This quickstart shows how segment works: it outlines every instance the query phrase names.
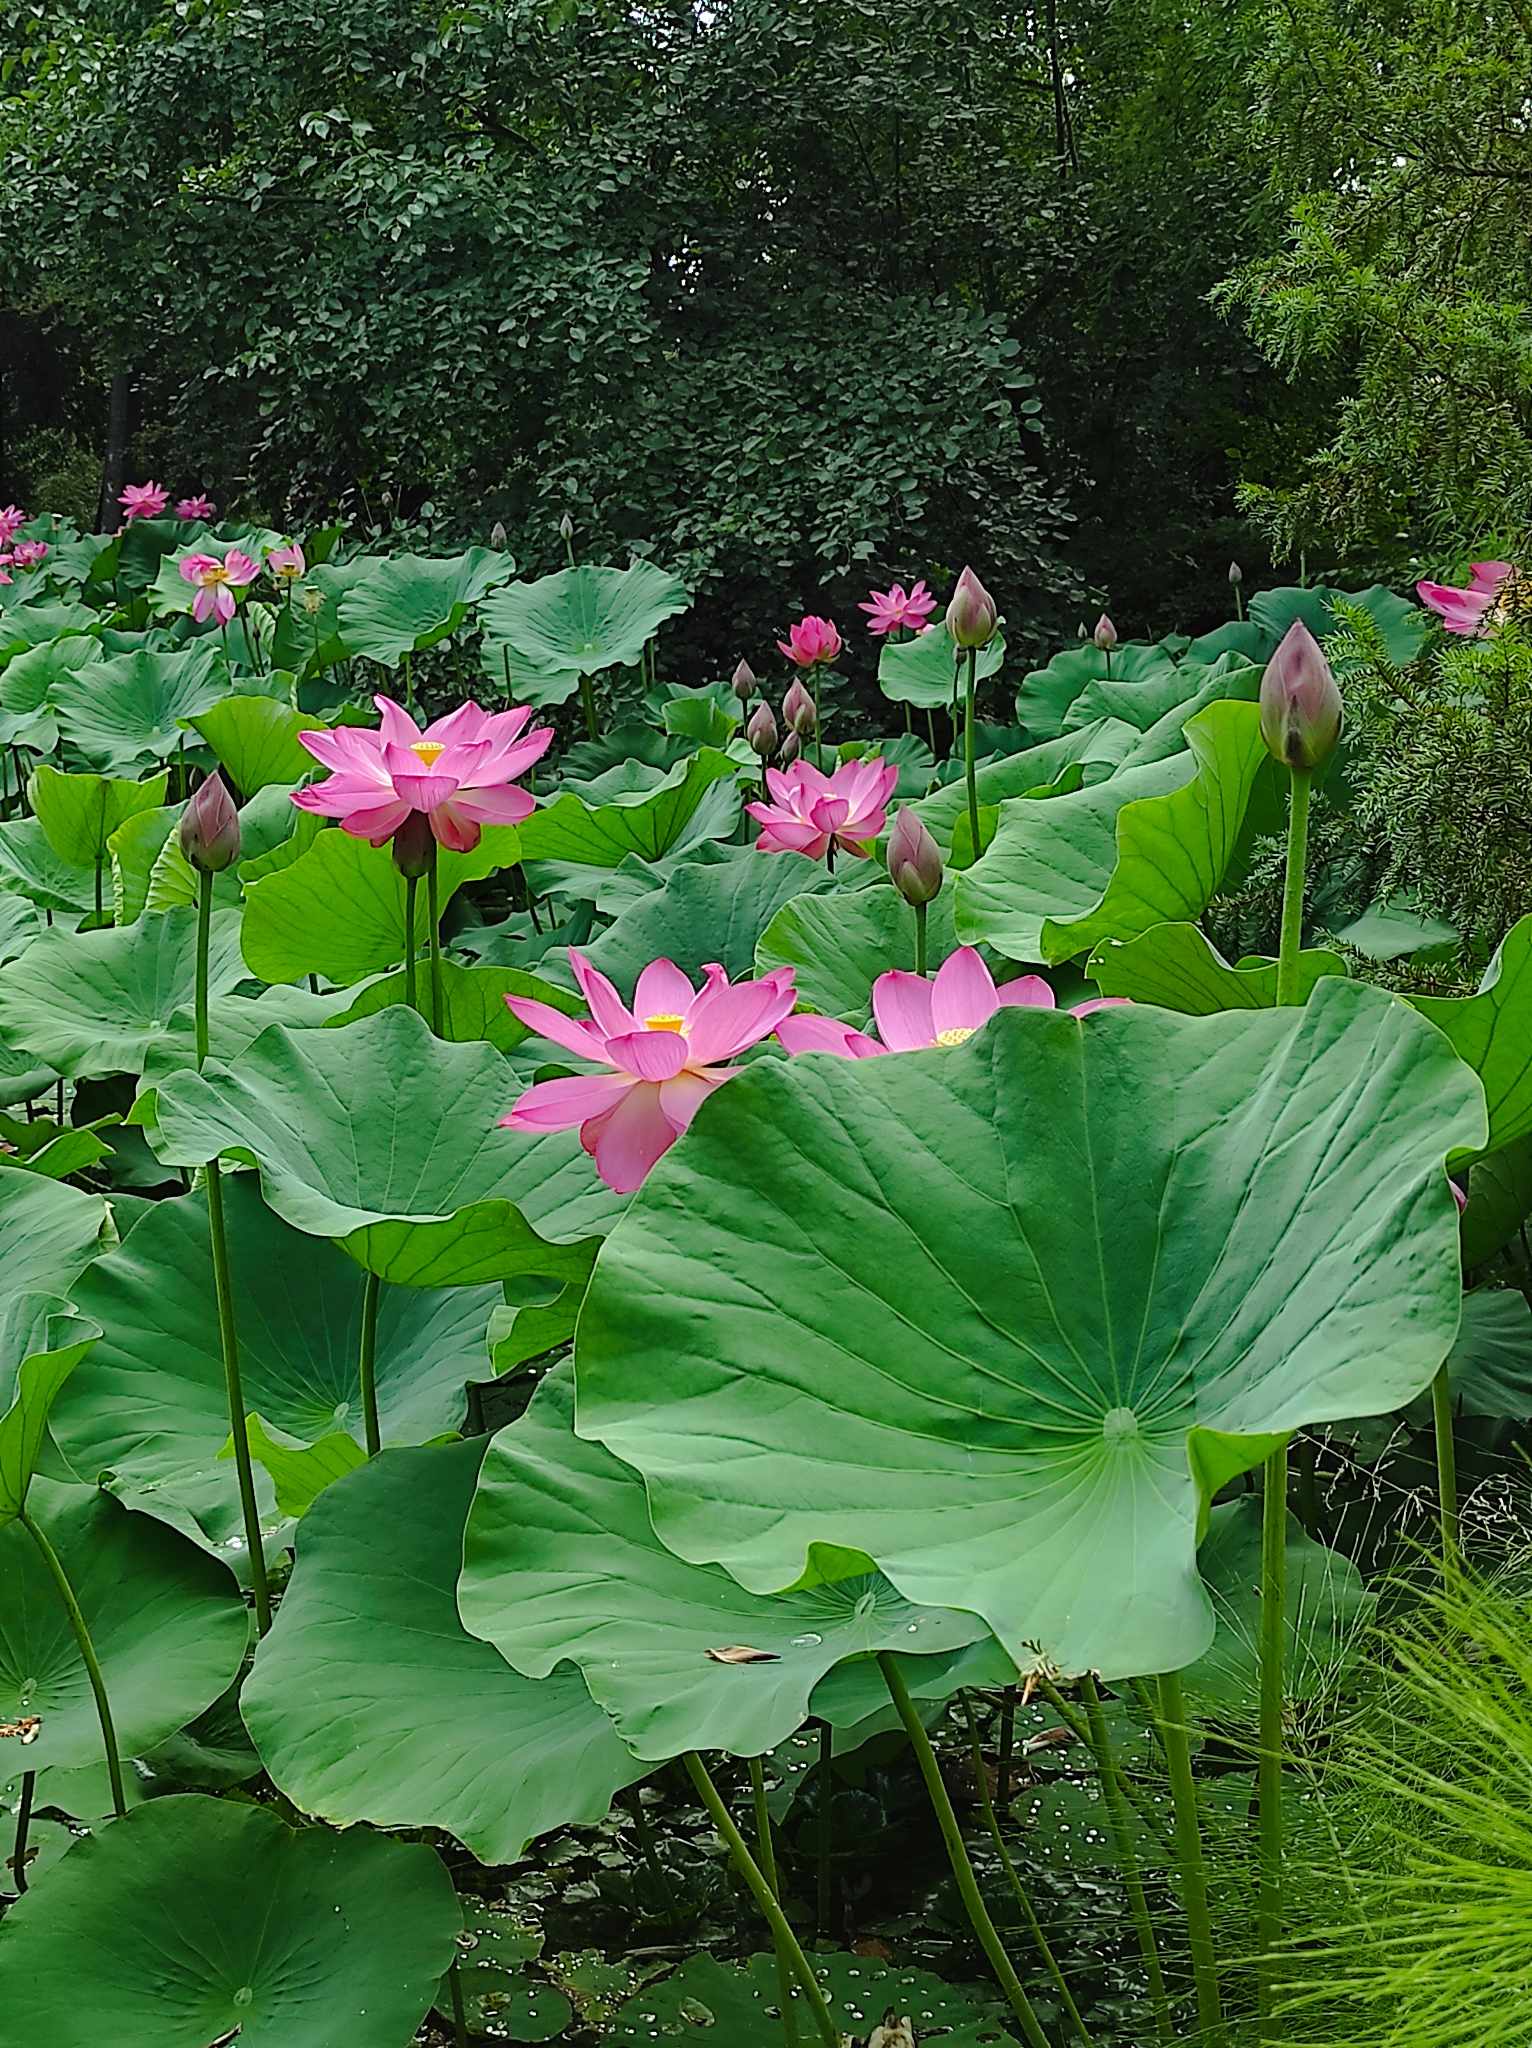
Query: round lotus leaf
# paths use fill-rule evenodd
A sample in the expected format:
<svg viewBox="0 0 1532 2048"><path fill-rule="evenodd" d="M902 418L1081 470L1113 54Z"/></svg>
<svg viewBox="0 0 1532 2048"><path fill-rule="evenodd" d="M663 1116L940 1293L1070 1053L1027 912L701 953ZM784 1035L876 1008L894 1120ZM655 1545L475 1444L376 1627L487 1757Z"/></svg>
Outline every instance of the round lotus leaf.
<svg viewBox="0 0 1532 2048"><path fill-rule="evenodd" d="M101 1333L98 1326L75 1314L69 1302L47 1294L9 1293L0 1298L0 1526L21 1511L37 1464L47 1442L49 1412L62 1386Z"/></svg>
<svg viewBox="0 0 1532 2048"><path fill-rule="evenodd" d="M643 1774L572 1665L538 1681L522 1676L459 1621L455 1600L465 1521L486 1443L476 1440L383 1454L324 1493L301 1526L295 1572L242 1695L243 1714L273 1780L304 1809L342 1826L364 1819L382 1826L445 1827L488 1863L513 1862L536 1835L569 1824L603 1819L617 1791Z"/></svg>
<svg viewBox="0 0 1532 2048"><path fill-rule="evenodd" d="M36 1478L26 1508L57 1552L84 1615L104 1676L121 1753L128 1756L151 1748L192 1720L234 1682L249 1640L248 1613L233 1576L223 1566L160 1522L132 1513L110 1496L90 1488ZM41 1729L17 1763L29 1769L66 1771L102 1761L102 1739L86 1669L52 1575L26 1526L15 1520L0 1529L0 1722L37 1715Z"/></svg>
<svg viewBox="0 0 1532 2048"><path fill-rule="evenodd" d="M367 576L340 597L337 616L346 653L366 656L395 668L409 652L426 649L447 637L465 622L470 606L514 573L514 560L503 551L474 547L447 559L405 553L378 561Z"/></svg>
<svg viewBox="0 0 1532 2048"><path fill-rule="evenodd" d="M1384 990L1327 978L1301 1008L1190 1018L1127 1006L1088 1016L1006 1009L964 1045L872 1061L758 1062L704 1105L687 1139L653 1171L604 1248L577 1332L580 1426L645 1475L655 1527L667 1547L765 1592L797 1584L807 1568L843 1575L858 1552L913 1600L980 1612L1019 1665L1042 1651L1064 1669L1129 1674L1181 1667L1209 1647L1214 1616L1194 1561L1200 1522L1215 1492L1305 1424L1390 1411L1426 1387L1452 1344L1461 1302L1456 1209L1443 1167L1448 1153L1483 1142L1483 1092L1440 1034Z"/></svg>
<svg viewBox="0 0 1532 2048"><path fill-rule="evenodd" d="M147 1804L76 1845L59 1866L8 1913L0 1943L0 2007L15 2038L65 2048L197 2048L234 2041L246 2048L407 2048L453 1955L461 1917L446 1870L431 1849L366 1834L290 1828L267 1807L179 1794Z"/></svg>
<svg viewBox="0 0 1532 2048"><path fill-rule="evenodd" d="M526 1972L525 1964L541 1952L543 1938L539 1930L523 1926L504 1913L480 1907L467 1922L460 1942L459 1981L468 2026L492 2037L524 2043L552 2040L564 2032L574 2018L572 2005L562 1992ZM452 2011L450 1987L444 1985L436 2003L443 2013Z"/></svg>
<svg viewBox="0 0 1532 2048"><path fill-rule="evenodd" d="M76 1277L113 1234L108 1204L101 1198L18 1167L0 1164L0 1269L8 1292L67 1295Z"/></svg>
<svg viewBox="0 0 1532 2048"><path fill-rule="evenodd" d="M168 779L163 772L145 781L107 778L90 774L63 773L44 761L34 770L27 789L36 820L59 861L85 868L105 859L111 834L132 814L164 806Z"/></svg>
<svg viewBox="0 0 1532 2048"><path fill-rule="evenodd" d="M641 1477L599 1445L574 1435L574 1379L567 1364L548 1374L524 1417L497 1435L488 1452L464 1540L459 1605L465 1623L529 1676L543 1677L563 1658L572 1658L636 1755L658 1761L696 1748L763 1754L803 1723L817 1682L844 1659L883 1650L938 1653L960 1650L988 1634L974 1615L915 1607L877 1573L768 1598L747 1592L718 1567L690 1564L666 1550L652 1531Z"/></svg>
<svg viewBox="0 0 1532 2048"><path fill-rule="evenodd" d="M205 1197L201 1191L153 1204L124 1244L92 1265L77 1284L76 1299L105 1332L54 1411L54 1437L75 1470L231 1559L241 1558L245 1543L235 1473L218 1455L230 1436ZM252 1175L224 1175L225 1207L245 1408L282 1436L309 1445L339 1433L361 1444L365 1429L358 1374L364 1273L343 1252L291 1229L262 1202ZM422 1443L462 1425L467 1382L488 1377L487 1327L501 1290L488 1287L434 1290L382 1288L375 1364L383 1443ZM268 1533L281 1529L267 1478L258 1472L257 1491Z"/></svg>
<svg viewBox="0 0 1532 2048"><path fill-rule="evenodd" d="M189 739L185 723L212 707L227 688L219 649L209 640L180 652L137 650L89 663L59 677L51 690L60 730L93 770L108 775L134 776L143 766L160 764L185 751Z"/></svg>
<svg viewBox="0 0 1532 2048"><path fill-rule="evenodd" d="M696 981L705 965L717 961L735 981L754 974L757 943L783 905L800 896L837 888L822 864L793 853L681 864L660 887L641 896L585 949L590 961L622 989L631 989L642 969L655 959L669 958ZM838 891L837 902L844 911L846 898Z"/></svg>
<svg viewBox="0 0 1532 2048"><path fill-rule="evenodd" d="M955 687L960 697L966 683L966 654L957 647L943 621L905 641L885 640L879 659L878 681L885 698L929 709L945 709L952 705ZM986 647L977 653L976 680L980 685L999 671L1005 654L1005 638L998 632Z"/></svg>
<svg viewBox="0 0 1532 2048"><path fill-rule="evenodd" d="M644 1987L623 2005L607 2038L612 2042L673 2043L699 2041L707 2048L780 2048L785 2038L780 2016L780 1988L775 1956L757 1955L737 1966L698 1954L665 1979ZM940 2028L942 2041L954 2048L1007 2048L1013 2038L1004 2026L998 1998L981 1988L956 1985L918 1968L888 1966L854 1954L815 1954L810 1957L837 2026L850 2041L863 2041L889 2015L912 2020L917 2041L924 2042ZM794 1992L799 2041L818 2041L800 1992Z"/></svg>
<svg viewBox="0 0 1532 2048"><path fill-rule="evenodd" d="M541 671L590 675L609 666L637 666L650 639L664 621L687 608L690 599L683 583L654 564L637 560L627 570L579 565L528 583L506 585L479 607L487 642L504 641Z"/></svg>

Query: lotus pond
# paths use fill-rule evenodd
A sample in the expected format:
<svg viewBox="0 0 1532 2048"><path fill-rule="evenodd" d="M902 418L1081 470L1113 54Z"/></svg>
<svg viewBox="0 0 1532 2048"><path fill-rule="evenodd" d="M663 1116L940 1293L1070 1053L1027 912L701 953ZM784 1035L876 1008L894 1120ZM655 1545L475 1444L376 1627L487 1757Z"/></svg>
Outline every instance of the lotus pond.
<svg viewBox="0 0 1532 2048"><path fill-rule="evenodd" d="M1524 645L1515 571L1482 563L1461 590L1235 589L1228 623L1149 645L1100 626L1045 662L1010 655L1004 608L975 575L873 593L856 628L808 615L720 682L670 679L665 631L690 596L651 561L524 578L500 548L429 558L256 529L143 484L113 536L0 511L0 2041L40 2048L404 2048L411 2042L710 2043L722 2048L1526 2041L1529 1701L1524 1431L1532 1412L1532 916L1490 935L1456 930L1335 844L1396 718L1429 696L1459 721L1497 718Z"/></svg>

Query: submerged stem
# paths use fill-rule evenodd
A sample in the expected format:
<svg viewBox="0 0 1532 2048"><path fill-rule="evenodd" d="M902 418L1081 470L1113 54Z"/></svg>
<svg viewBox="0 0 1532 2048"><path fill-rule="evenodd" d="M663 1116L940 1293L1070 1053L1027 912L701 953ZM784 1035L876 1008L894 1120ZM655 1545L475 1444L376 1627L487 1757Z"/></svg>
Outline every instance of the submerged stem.
<svg viewBox="0 0 1532 2048"><path fill-rule="evenodd" d="M22 1773L16 1820L12 1865L17 1895L24 1894L28 1888L26 1872L31 1817L35 1793L36 1773L29 1770Z"/></svg>
<svg viewBox="0 0 1532 2048"><path fill-rule="evenodd" d="M53 1579L68 1618L90 1682L101 1732L115 1813L119 1819L126 1814L126 1799L117 1740L106 1688L89 1629L61 1560L45 1533L23 1505L18 1517L37 1547Z"/></svg>
<svg viewBox="0 0 1532 2048"><path fill-rule="evenodd" d="M781 1897L762 1762L758 1756L748 1760L757 1844L757 1855L763 1874L779 1902ZM780 2001L786 2048L797 2048L798 2038L793 1998L792 1963L780 1942L775 1942Z"/></svg>
<svg viewBox="0 0 1532 2048"><path fill-rule="evenodd" d="M1171 2038L1170 2014L1161 1964L1131 1829L1124 1780L1114 1754L1100 1693L1093 1674L1085 1673L1080 1681L1090 1742L1096 1761L1110 1822L1155 2011L1157 2029L1163 2039Z"/></svg>
<svg viewBox="0 0 1532 2048"><path fill-rule="evenodd" d="M1199 2027L1210 2048L1223 2041L1224 2027L1196 1789L1192 1771L1186 1706L1179 1676L1173 1672L1159 1677L1159 1732L1169 1767L1176 1829L1176 1837L1193 1969Z"/></svg>

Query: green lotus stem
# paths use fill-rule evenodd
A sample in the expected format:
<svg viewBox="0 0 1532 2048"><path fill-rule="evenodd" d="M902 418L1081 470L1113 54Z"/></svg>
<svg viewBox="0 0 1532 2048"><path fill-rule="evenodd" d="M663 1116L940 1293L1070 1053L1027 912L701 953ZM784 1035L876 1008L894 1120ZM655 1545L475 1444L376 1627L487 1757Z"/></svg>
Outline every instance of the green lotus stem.
<svg viewBox="0 0 1532 2048"><path fill-rule="evenodd" d="M963 1695L973 1772L986 1825L1029 1934L1047 1970L1077 2037L1089 2047L1090 2035L1005 1844L988 1783L988 1777L979 1737L976 1715L972 1695Z"/></svg>
<svg viewBox="0 0 1532 2048"><path fill-rule="evenodd" d="M1313 779L1310 770L1291 768L1291 787L1285 879L1282 904L1276 998L1278 1006L1300 1002L1302 917L1307 855L1309 813Z"/></svg>
<svg viewBox="0 0 1532 2048"><path fill-rule="evenodd" d="M759 1756L748 1759L757 1844L757 1855L762 1871L774 1894L780 1902L781 1892L777 1871L763 1766ZM776 1943L776 1952L780 2002L785 2040L788 2048L797 2048L798 2038L793 2000L793 1985L791 1963L781 1944Z"/></svg>
<svg viewBox="0 0 1532 2048"><path fill-rule="evenodd" d="M406 651L403 656L403 662L406 698L406 708L413 717L415 703L413 681L412 665L410 652Z"/></svg>
<svg viewBox="0 0 1532 2048"><path fill-rule="evenodd" d="M934 711L927 706L926 713L929 746L934 761L936 757L936 745L934 725Z"/></svg>
<svg viewBox="0 0 1532 2048"><path fill-rule="evenodd" d="M28 1888L26 1865L31 1818L35 1791L36 1771L25 1771L22 1775L17 1814L12 1864L17 1894L24 1894Z"/></svg>
<svg viewBox="0 0 1532 2048"><path fill-rule="evenodd" d="M966 786L973 860L977 861L981 853L975 769L975 707L977 648L968 648L967 653L965 700L964 747Z"/></svg>
<svg viewBox="0 0 1532 2048"><path fill-rule="evenodd" d="M1091 1749L1094 1753L1107 1809L1155 2011L1157 2029L1162 2039L1171 2039L1170 2015L1162 1970L1136 1850L1133 1843L1124 1780L1113 1751L1100 1693L1093 1674L1085 1673L1080 1680Z"/></svg>
<svg viewBox="0 0 1532 2048"><path fill-rule="evenodd" d="M416 917L415 917L418 877L411 875L405 878L404 951L405 999L406 1005L413 1009L418 1007L416 944L415 933Z"/></svg>
<svg viewBox="0 0 1532 2048"><path fill-rule="evenodd" d="M911 1744L946 1847L949 1862L971 1924L1031 2048L1049 2048L1048 2041L984 1902L932 1745L892 1654L880 1651L877 1662Z"/></svg>
<svg viewBox="0 0 1532 2048"><path fill-rule="evenodd" d="M997 1755L997 1786L1000 1805L1007 1805L1009 1800L1011 1770L1015 1738L1015 1720L1018 1690L1015 1686L1006 1686L1002 1698Z"/></svg>
<svg viewBox="0 0 1532 2048"><path fill-rule="evenodd" d="M1195 1785L1192 1771L1187 1712L1179 1674L1171 1673L1159 1677L1159 1732L1169 1767L1178 1850L1193 1970L1200 2038L1213 2048L1224 2040L1224 2021L1218 1979L1207 1879Z"/></svg>
<svg viewBox="0 0 1532 2048"><path fill-rule="evenodd" d="M1267 1459L1263 1468L1258 1789L1259 1839L1258 1941L1260 1950L1258 2007L1261 2024L1257 2038L1264 2041L1276 2038L1267 2030L1275 1991L1270 1958L1280 1938L1283 1845L1282 1780L1287 1489L1287 1454L1285 1446Z"/></svg>
<svg viewBox="0 0 1532 2048"><path fill-rule="evenodd" d="M1444 1571L1450 1571L1459 1551L1459 1513L1452 1395L1448 1369L1445 1362L1434 1377L1431 1390L1439 1493L1439 1510Z"/></svg>
<svg viewBox="0 0 1532 2048"><path fill-rule="evenodd" d="M907 700L903 706L906 736L913 736L913 725L912 706Z"/></svg>
<svg viewBox="0 0 1532 2048"><path fill-rule="evenodd" d="M469 2039L464 1998L462 1988L460 1962L455 1959L448 1969L449 1992L451 2000L455 2048L468 2048Z"/></svg>
<svg viewBox="0 0 1532 2048"><path fill-rule="evenodd" d="M265 1636L271 1625L270 1602L242 1386L220 1168L216 1155L205 1167L210 1241L227 1404L259 1635ZM208 1057L208 964L214 876L199 870L198 921L194 1003L196 1066L200 1072Z"/></svg>
<svg viewBox="0 0 1532 2048"><path fill-rule="evenodd" d="M819 1824L816 1866L816 1938L822 1941L828 1934L832 1911L831 1890L832 1809L833 1801L833 1729L827 1721L819 1725L816 1784Z"/></svg>
<svg viewBox="0 0 1532 2048"><path fill-rule="evenodd" d="M98 927L104 922L103 856L98 852L94 866L94 906L96 923Z"/></svg>
<svg viewBox="0 0 1532 2048"><path fill-rule="evenodd" d="M580 677L580 691L588 737L593 740L598 737L598 727L592 680L588 674L582 673Z"/></svg>
<svg viewBox="0 0 1532 2048"><path fill-rule="evenodd" d="M658 1895L664 1898L668 1916L676 1933L681 1931L682 1917L672 1886L657 1857L652 1831L644 1806L640 1787L634 1785L626 1801L634 1820L640 1855Z"/></svg>
<svg viewBox="0 0 1532 2048"><path fill-rule="evenodd" d="M927 918L928 904L920 903L913 906L915 925L915 972L923 978L927 972Z"/></svg>
<svg viewBox="0 0 1532 2048"><path fill-rule="evenodd" d="M126 1799L116 1735L105 1683L85 1618L63 1566L50 1540L23 1504L18 1518L34 1541L50 1573L64 1607L89 1678L102 1737L115 1814L119 1819L126 1814Z"/></svg>
<svg viewBox="0 0 1532 2048"><path fill-rule="evenodd" d="M506 701L509 706L512 699L512 686L510 660L510 645L507 641L503 647L503 670Z"/></svg>
<svg viewBox="0 0 1532 2048"><path fill-rule="evenodd" d="M820 727L820 672L817 664L811 671L813 684L815 766L821 770L823 766L822 735Z"/></svg>
<svg viewBox="0 0 1532 2048"><path fill-rule="evenodd" d="M840 2038L822 1989L776 1897L738 1829L699 1754L690 1750L680 1759L771 1931L789 1958L825 2048L841 2048Z"/></svg>
<svg viewBox="0 0 1532 2048"><path fill-rule="evenodd" d="M378 1316L382 1282L377 1274L369 1270L366 1274L362 1296L359 1356L359 1383L363 1408L366 1449L369 1457L376 1456L382 1448L378 1409L376 1375L376 1349Z"/></svg>
<svg viewBox="0 0 1532 2048"><path fill-rule="evenodd" d="M439 886L437 848L433 836L426 872L428 899L428 946L431 988L431 1026L437 1038L443 1036L443 997L441 971Z"/></svg>

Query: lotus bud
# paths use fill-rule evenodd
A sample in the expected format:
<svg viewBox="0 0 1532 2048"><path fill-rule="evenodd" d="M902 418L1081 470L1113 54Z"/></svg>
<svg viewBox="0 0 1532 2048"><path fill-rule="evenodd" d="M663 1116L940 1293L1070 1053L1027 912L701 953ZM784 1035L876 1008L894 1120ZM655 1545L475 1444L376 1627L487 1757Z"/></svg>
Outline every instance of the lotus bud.
<svg viewBox="0 0 1532 2048"><path fill-rule="evenodd" d="M927 904L937 895L942 885L944 869L940 850L932 835L913 810L903 807L896 815L887 846L886 863L891 882L907 902L914 907Z"/></svg>
<svg viewBox="0 0 1532 2048"><path fill-rule="evenodd" d="M946 625L953 641L960 648L967 650L983 649L993 638L998 626L998 614L994 601L970 567L965 566L959 578L946 613Z"/></svg>
<svg viewBox="0 0 1532 2048"><path fill-rule="evenodd" d="M783 698L782 713L785 725L800 737L812 735L816 728L817 720L813 698L800 679L795 678Z"/></svg>
<svg viewBox="0 0 1532 2048"><path fill-rule="evenodd" d="M1342 725L1342 703L1335 677L1317 641L1301 620L1294 620L1263 673L1259 696L1261 734L1272 756L1291 769L1309 773L1324 764L1334 750Z"/></svg>
<svg viewBox="0 0 1532 2048"><path fill-rule="evenodd" d="M1112 651L1118 644L1118 636L1114 624L1108 615L1103 611L1091 635L1096 648L1105 653Z"/></svg>
<svg viewBox="0 0 1532 2048"><path fill-rule="evenodd" d="M769 759L776 749L778 740L778 729L770 707L763 702L749 719L746 729L746 738L751 748L763 761Z"/></svg>
<svg viewBox="0 0 1532 2048"><path fill-rule="evenodd" d="M779 757L784 766L789 765L798 758L801 751L801 743L797 733L789 732L784 740Z"/></svg>
<svg viewBox="0 0 1532 2048"><path fill-rule="evenodd" d="M748 704L757 686L757 678L746 660L741 659L733 673L730 686L743 707Z"/></svg>
<svg viewBox="0 0 1532 2048"><path fill-rule="evenodd" d="M508 545L508 532L503 522L497 520L492 527L489 536L489 545L491 549L504 552Z"/></svg>
<svg viewBox="0 0 1532 2048"><path fill-rule="evenodd" d="M303 592L301 602L306 613L311 617L317 617L324 607L324 595L318 588L311 586Z"/></svg>
<svg viewBox="0 0 1532 2048"><path fill-rule="evenodd" d="M429 817L424 811L412 811L394 835L392 842L392 857L397 871L406 879L418 880L429 871L434 851L434 838Z"/></svg>
<svg viewBox="0 0 1532 2048"><path fill-rule="evenodd" d="M567 510L561 517L558 523L558 531L560 536L566 543L572 540L575 529L572 517Z"/></svg>
<svg viewBox="0 0 1532 2048"><path fill-rule="evenodd" d="M1228 580L1231 585L1237 588L1242 585L1244 579L1242 569L1238 561L1231 561L1228 571Z"/></svg>
<svg viewBox="0 0 1532 2048"><path fill-rule="evenodd" d="M179 826L179 844L188 861L200 872L213 874L225 870L239 855L241 839L239 817L231 795L220 774L216 771L203 781L184 809Z"/></svg>

